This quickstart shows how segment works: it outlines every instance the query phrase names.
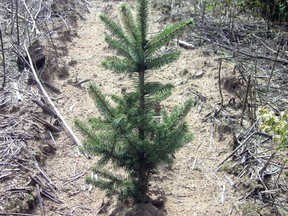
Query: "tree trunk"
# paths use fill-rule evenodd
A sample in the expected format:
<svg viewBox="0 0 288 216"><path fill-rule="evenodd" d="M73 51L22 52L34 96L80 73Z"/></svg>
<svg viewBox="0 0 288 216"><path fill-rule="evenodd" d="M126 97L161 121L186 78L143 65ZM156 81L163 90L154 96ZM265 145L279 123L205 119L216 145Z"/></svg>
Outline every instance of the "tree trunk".
<svg viewBox="0 0 288 216"><path fill-rule="evenodd" d="M138 162L140 165L138 176L138 183L139 193L142 195L139 198L138 202L144 203L148 201L148 197L147 192L148 194L148 188L149 172L147 169L145 161L146 161L144 152L142 152L139 158L139 160Z"/></svg>
<svg viewBox="0 0 288 216"><path fill-rule="evenodd" d="M140 91L140 119L139 132L139 136L140 140L144 140L145 138L145 119L145 93L144 89L145 79L145 75L144 77L145 70L141 68L141 71L139 73Z"/></svg>
<svg viewBox="0 0 288 216"><path fill-rule="evenodd" d="M138 183L137 187L139 191L141 197L140 197L136 200L139 202L145 202L147 201L148 181L146 161L145 155L145 151L146 150L142 149L138 158L139 161L137 161L140 166L139 168L138 175ZM139 134L139 138L140 142L145 140L145 91L144 87L145 83L145 72L144 65L143 63L141 69L139 73L140 99L140 115Z"/></svg>

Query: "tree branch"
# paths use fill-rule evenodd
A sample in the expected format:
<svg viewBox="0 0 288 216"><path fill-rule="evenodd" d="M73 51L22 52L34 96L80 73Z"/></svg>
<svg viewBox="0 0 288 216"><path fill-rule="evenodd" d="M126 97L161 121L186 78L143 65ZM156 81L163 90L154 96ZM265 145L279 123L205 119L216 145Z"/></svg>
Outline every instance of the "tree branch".
<svg viewBox="0 0 288 216"><path fill-rule="evenodd" d="M53 102L49 97L38 77L34 67L33 64L32 60L27 48L26 44L24 44L24 48L26 53L27 54L30 66L31 69L36 82L39 86L42 92L46 98L48 102L51 106L59 119L60 119L64 126L66 130L74 141L78 147L82 147L82 144L73 131L63 117L56 107ZM85 153L83 154L87 157L90 157Z"/></svg>

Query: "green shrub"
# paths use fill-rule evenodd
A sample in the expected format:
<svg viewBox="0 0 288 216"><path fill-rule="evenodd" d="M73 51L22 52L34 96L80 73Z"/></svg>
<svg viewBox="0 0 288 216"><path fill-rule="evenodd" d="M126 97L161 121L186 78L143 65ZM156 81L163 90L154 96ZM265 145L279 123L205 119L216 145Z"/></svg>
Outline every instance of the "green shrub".
<svg viewBox="0 0 288 216"><path fill-rule="evenodd" d="M288 132L287 134L288 128L288 111L282 112L281 112L279 116L275 115L275 113L261 106L258 110L258 114L260 118L260 126L262 130L268 133L271 133L275 136L273 136L273 140L278 146L278 148L284 149L288 150Z"/></svg>

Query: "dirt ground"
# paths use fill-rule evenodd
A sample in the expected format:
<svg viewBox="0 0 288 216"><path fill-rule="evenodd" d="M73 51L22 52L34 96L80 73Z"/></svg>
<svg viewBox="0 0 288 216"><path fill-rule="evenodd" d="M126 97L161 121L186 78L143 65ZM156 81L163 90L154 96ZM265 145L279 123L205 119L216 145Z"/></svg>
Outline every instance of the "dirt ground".
<svg viewBox="0 0 288 216"><path fill-rule="evenodd" d="M164 210L168 216L185 215L189 216L220 215L241 215L239 208L239 196L232 187L233 177L221 172L217 172L217 166L231 150L233 141L233 136L218 125L209 121L203 121L208 113L212 111L220 101L218 86L218 72L219 62L216 55L208 48L186 50L180 48L182 52L180 59L176 62L154 72L150 79L173 83L175 87L174 93L163 105L168 108L183 102L187 96L195 97L196 105L186 117L194 137L193 141L189 143L176 154L175 163L172 168L162 167L160 175L152 181L152 189L159 193L165 193L166 200ZM126 75L113 73L100 67L100 62L107 56L113 54L104 41L104 34L105 30L98 17L99 12L105 8L109 12L113 11L117 3L106 3L102 6L95 2L85 20L79 22L77 32L78 36L68 46L69 54L62 59L68 67L69 78L65 79L54 80L53 84L61 90L61 94L54 100L61 113L73 128L81 139L80 135L74 125L74 120L78 118L83 120L90 116L97 116L98 112L87 92L87 82L75 87L72 83L90 80L98 84L105 94L120 94L122 87L130 87L131 83ZM57 141L57 150L55 155L49 157L46 163L46 171L60 192L60 198L64 203L56 204L50 201L45 202L45 210L48 215L97 215L102 203L107 201L104 192L84 183L84 176L92 173L88 170L97 159L88 159L81 155L69 137L63 131ZM223 63L222 68L222 77L232 76L233 70L233 64ZM224 91L224 101L226 102L234 95Z"/></svg>

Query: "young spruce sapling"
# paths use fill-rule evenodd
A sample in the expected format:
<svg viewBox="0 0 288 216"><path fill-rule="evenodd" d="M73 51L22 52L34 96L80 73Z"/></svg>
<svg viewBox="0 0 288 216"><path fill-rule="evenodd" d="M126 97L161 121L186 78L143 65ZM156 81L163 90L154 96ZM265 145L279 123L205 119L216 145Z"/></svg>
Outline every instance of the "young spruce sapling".
<svg viewBox="0 0 288 216"><path fill-rule="evenodd" d="M102 118L90 118L87 123L76 119L76 124L86 137L83 150L99 157L98 163L91 169L98 177L97 178L87 177L87 181L106 191L109 196L116 196L123 201L131 201L135 203L149 202L148 192L151 175L157 171L157 166L164 163L172 163L174 153L191 139L187 124L183 119L193 104L191 99L186 100L183 104L174 108L169 113L166 109L161 109L161 119L155 117L155 107L170 95L174 85L157 82L147 81L147 76L157 69L178 59L180 51L163 51L162 47L182 33L186 26L192 24L192 19L187 19L170 25L152 38L148 38L149 0L136 0L135 14L128 2L120 3L119 10L120 24L104 14L99 16L110 34L105 34L105 41L109 46L117 51L117 56L107 58L101 63L105 68L116 72L129 74L134 83L134 87L131 92L126 92L121 95L112 95L109 100L95 84L90 84L89 90ZM120 170L120 175L104 167L111 163Z"/></svg>

